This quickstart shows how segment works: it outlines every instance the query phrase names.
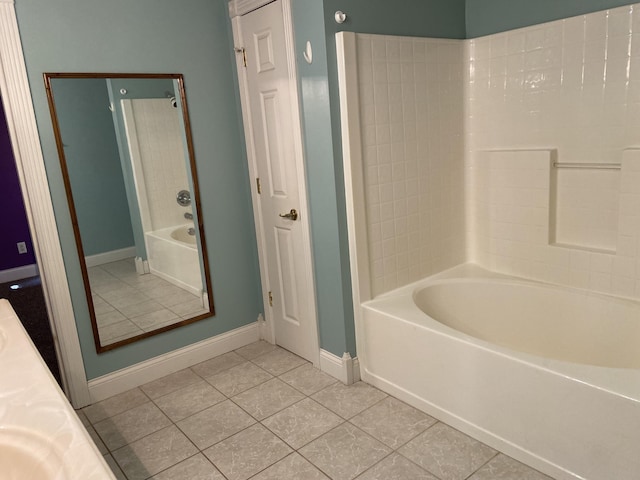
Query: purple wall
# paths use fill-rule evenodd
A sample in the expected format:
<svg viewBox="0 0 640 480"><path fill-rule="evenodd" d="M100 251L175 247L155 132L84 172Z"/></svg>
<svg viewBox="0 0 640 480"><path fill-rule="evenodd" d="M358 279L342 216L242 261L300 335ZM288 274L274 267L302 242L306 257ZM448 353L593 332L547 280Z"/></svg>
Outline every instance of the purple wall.
<svg viewBox="0 0 640 480"><path fill-rule="evenodd" d="M36 263L26 215L11 145L5 116L2 104L0 101L0 193L2 197L2 204L0 208L0 271ZM25 242L27 247L27 254L18 254L17 242Z"/></svg>

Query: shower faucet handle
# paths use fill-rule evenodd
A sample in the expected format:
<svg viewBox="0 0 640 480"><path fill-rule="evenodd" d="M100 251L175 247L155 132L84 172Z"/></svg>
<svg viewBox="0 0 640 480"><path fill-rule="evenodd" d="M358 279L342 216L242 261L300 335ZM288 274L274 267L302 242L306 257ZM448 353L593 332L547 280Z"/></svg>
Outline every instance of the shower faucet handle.
<svg viewBox="0 0 640 480"><path fill-rule="evenodd" d="M184 218L189 220L193 220L193 214L189 212L185 212L184 214Z"/></svg>
<svg viewBox="0 0 640 480"><path fill-rule="evenodd" d="M182 190L178 192L176 199L177 203L181 206L185 207L191 205L191 199L190 192L187 190Z"/></svg>

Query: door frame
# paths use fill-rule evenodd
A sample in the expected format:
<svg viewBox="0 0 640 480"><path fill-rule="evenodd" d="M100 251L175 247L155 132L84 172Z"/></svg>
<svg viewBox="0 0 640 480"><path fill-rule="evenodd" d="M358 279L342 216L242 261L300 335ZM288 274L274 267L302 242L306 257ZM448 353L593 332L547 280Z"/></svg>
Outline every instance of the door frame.
<svg viewBox="0 0 640 480"><path fill-rule="evenodd" d="M309 309L312 314L314 351L311 360L314 366L320 368L320 353L316 291L309 216L309 210L306 179L306 171L301 120L297 68L291 7L291 0L280 0L282 4L285 41L289 75L289 91L291 102L291 107L294 148L294 154L297 170L297 180L301 215L300 220L303 238L304 266L308 276L309 298L313 301ZM264 320L260 326L260 336L271 343L276 343L274 321L269 304L268 294L270 287L265 233L261 205L261 198L257 191L256 180L259 176L253 140L253 128L249 120L249 102L247 77L242 52L236 51L236 63L246 148L248 169L256 235L260 275L263 290ZM273 2L273 0L230 0L229 5L233 34L234 47L242 45L240 17L263 6Z"/></svg>
<svg viewBox="0 0 640 480"><path fill-rule="evenodd" d="M0 89L23 197L35 254L39 268L49 321L51 326L64 390L73 406L77 408L87 405L91 402L64 262L44 162L18 27L14 0L0 0L0 53Z"/></svg>

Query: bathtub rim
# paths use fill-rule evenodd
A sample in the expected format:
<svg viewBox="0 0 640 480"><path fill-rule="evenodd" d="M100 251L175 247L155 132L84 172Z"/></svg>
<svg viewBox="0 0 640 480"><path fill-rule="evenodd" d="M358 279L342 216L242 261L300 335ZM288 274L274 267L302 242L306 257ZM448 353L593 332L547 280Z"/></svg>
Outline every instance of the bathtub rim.
<svg viewBox="0 0 640 480"><path fill-rule="evenodd" d="M576 363L544 357L519 351L483 340L464 333L434 319L421 310L414 302L413 296L417 291L430 285L448 282L488 279L524 285L531 285L583 293L588 295L638 303L632 299L597 293L575 288L551 284L490 271L471 263L465 263L380 295L370 300L361 303L360 307L391 316L396 320L430 330L436 334L456 339L462 342L512 360L576 382L582 383L589 386L640 404L640 369L608 367ZM366 346L361 343L357 345L362 366L366 370ZM363 321L363 316L357 320Z"/></svg>
<svg viewBox="0 0 640 480"><path fill-rule="evenodd" d="M161 228L161 229L144 232L145 237L147 235L174 243L175 244L187 248L198 251L198 243L196 238L196 244L191 244L175 239L170 234L176 230L184 229L188 229L189 227L193 227L193 224L179 224L173 226Z"/></svg>
<svg viewBox="0 0 640 480"><path fill-rule="evenodd" d="M176 225L152 231L144 232L145 247L147 251L147 262L150 273L156 275L174 285L192 294L201 300L204 308L207 308L209 301L208 287L206 281L206 276L203 276L202 268L203 262L202 253L197 242L193 245L182 242L172 237L171 233L178 229L187 228L191 225L187 223ZM167 242L189 255L196 255L198 262L198 270L200 277L200 283L197 285L192 285L180 279L154 267L151 260L151 252L155 250L150 244L151 241L156 242Z"/></svg>

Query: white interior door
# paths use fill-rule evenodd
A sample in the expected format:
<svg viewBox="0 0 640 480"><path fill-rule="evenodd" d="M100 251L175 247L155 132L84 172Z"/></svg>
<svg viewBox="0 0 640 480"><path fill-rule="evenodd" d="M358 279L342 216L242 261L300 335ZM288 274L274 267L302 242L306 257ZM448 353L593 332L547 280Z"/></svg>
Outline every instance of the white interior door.
<svg viewBox="0 0 640 480"><path fill-rule="evenodd" d="M241 53L238 64L242 95L247 149L252 170L257 179L254 195L254 208L259 210L258 236L261 243L261 265L267 312L267 319L272 322L276 343L293 352L317 364L319 353L308 219L307 214L304 170L295 77L295 63L291 51L292 36L287 24L290 20L283 8L283 0L278 0L237 18L234 24L237 50Z"/></svg>

